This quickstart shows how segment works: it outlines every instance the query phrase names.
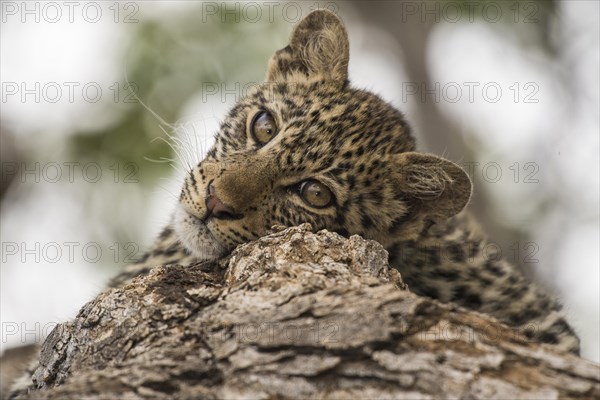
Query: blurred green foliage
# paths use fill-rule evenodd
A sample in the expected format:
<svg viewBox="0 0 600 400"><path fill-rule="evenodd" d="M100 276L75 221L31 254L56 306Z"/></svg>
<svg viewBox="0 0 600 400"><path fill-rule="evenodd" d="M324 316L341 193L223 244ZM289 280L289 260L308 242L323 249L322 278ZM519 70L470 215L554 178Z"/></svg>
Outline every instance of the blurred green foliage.
<svg viewBox="0 0 600 400"><path fill-rule="evenodd" d="M170 170L167 164L147 161L174 158L173 151L165 141L155 139L160 137L168 139L163 129L172 130L167 126L161 125L159 119L152 115L153 112L169 124L176 123L185 104L201 92L205 83L221 85L231 90L236 83L261 82L267 61L274 50L282 46L285 39L285 22L262 20L256 23L240 22L240 18L229 11L207 16L198 3L187 8L186 12L174 13L159 19L140 19L140 23L131 28L132 41L123 64L127 75L121 83L120 101L127 99L126 110L116 125L96 132L79 132L72 136L69 152L72 160L93 161L105 166L134 162L139 168L140 184L153 185ZM146 105L150 110L146 109L137 99Z"/></svg>

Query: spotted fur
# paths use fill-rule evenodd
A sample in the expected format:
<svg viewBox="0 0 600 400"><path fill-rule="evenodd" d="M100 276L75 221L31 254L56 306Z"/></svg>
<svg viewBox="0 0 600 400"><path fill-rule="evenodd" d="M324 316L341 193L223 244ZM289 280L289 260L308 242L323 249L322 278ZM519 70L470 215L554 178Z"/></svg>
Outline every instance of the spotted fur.
<svg viewBox="0 0 600 400"><path fill-rule="evenodd" d="M484 253L486 240L463 210L471 195L471 183L465 172L455 164L434 155L416 152L409 125L399 111L372 93L352 87L348 80L348 38L342 22L330 12L317 11L308 15L294 30L289 45L275 53L269 63L266 82L249 93L229 113L216 135L215 143L204 160L192 169L185 180L172 224L165 229L156 244L137 265L131 266L113 282L118 284L159 264L184 264L221 257L239 245L262 236L274 225L293 226L307 221L317 229L325 228L346 236L357 234L380 242L390 253L390 264L398 269L413 292L489 314L513 327L523 336L579 352L579 340L565 320L558 303L524 278L519 270L507 262ZM333 195L332 206L315 208L302 199L297 190L298 183L313 179L327 186ZM257 114L266 111L275 119L277 133L268 143L259 143L250 132L250 125ZM229 212L219 216L208 216L207 201L209 184Z"/></svg>

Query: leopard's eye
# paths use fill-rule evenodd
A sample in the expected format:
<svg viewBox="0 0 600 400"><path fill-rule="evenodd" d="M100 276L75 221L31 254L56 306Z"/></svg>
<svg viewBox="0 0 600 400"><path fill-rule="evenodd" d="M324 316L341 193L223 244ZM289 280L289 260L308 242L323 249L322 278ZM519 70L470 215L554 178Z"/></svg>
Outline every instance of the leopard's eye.
<svg viewBox="0 0 600 400"><path fill-rule="evenodd" d="M250 131L255 140L261 144L265 144L271 140L277 133L277 128L275 120L270 113L265 111L261 111L255 115L251 123L250 127Z"/></svg>
<svg viewBox="0 0 600 400"><path fill-rule="evenodd" d="M318 208L323 208L328 206L332 203L333 199L333 195L331 191L326 186L319 182L312 180L302 182L298 187L299 194L303 200L311 206Z"/></svg>

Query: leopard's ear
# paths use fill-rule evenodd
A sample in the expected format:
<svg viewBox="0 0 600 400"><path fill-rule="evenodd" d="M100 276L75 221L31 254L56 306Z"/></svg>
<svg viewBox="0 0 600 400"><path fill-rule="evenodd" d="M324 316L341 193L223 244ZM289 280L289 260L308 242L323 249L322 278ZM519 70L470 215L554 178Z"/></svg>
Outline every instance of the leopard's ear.
<svg viewBox="0 0 600 400"><path fill-rule="evenodd" d="M291 36L289 45L275 53L269 61L267 76L267 82L273 82L290 81L304 77L312 78L313 77L346 83L348 75L349 45L347 33L342 21L333 13L325 10L317 10L307 15L295 28Z"/></svg>
<svg viewBox="0 0 600 400"><path fill-rule="evenodd" d="M401 193L403 198L408 202L409 214L418 219L426 218L436 222L449 218L462 211L469 201L472 191L472 184L466 172L458 165L435 155L415 152L406 152L394 156L394 170L391 175L395 190Z"/></svg>

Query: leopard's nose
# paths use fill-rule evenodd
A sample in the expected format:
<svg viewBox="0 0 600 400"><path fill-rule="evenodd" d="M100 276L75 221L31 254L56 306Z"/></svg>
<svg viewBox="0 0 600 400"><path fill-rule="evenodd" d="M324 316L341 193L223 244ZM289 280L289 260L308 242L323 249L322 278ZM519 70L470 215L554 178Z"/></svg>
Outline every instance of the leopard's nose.
<svg viewBox="0 0 600 400"><path fill-rule="evenodd" d="M215 187L211 184L209 184L207 190L207 196L205 200L207 211L205 218L205 220L211 217L218 219L234 219L238 218L233 209L229 206L225 204L218 198Z"/></svg>

